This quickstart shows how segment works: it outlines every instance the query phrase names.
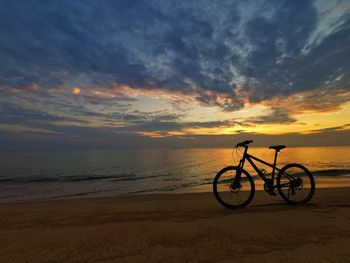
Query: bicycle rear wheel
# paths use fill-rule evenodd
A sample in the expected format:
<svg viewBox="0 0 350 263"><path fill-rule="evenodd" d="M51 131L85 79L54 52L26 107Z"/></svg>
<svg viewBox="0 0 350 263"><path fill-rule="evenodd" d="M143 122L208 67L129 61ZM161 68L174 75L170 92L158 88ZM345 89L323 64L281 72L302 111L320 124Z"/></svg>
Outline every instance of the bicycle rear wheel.
<svg viewBox="0 0 350 263"><path fill-rule="evenodd" d="M246 170L241 170L241 177L239 181L235 179L237 174L238 168L233 166L229 166L219 171L214 180L213 185L213 191L216 198L220 204L227 208L232 209L241 208L249 204L253 198L255 191L255 187L253 179Z"/></svg>
<svg viewBox="0 0 350 263"><path fill-rule="evenodd" d="M282 198L286 201L291 204L304 204L308 202L313 197L315 189L315 184L314 179L311 173L307 168L302 165L298 164L288 164L281 169L277 177L277 185L278 191Z"/></svg>

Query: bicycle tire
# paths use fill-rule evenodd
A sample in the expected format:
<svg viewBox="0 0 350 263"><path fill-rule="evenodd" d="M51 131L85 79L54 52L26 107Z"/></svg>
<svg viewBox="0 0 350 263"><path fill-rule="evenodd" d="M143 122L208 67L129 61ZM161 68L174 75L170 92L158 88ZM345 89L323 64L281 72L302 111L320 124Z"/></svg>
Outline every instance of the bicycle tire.
<svg viewBox="0 0 350 263"><path fill-rule="evenodd" d="M287 203L295 205L300 204L305 204L312 199L313 196L315 191L315 183L314 178L311 172L304 166L300 164L292 163L294 164L288 164L282 168L278 174L277 179L277 188L280 195ZM303 175L309 179L308 183L310 187L306 196L300 200L297 201L292 199L289 193L291 192L291 188L294 192L295 190L299 191L299 189L303 189L305 183L303 178L301 181L301 187L300 186L296 187L294 187L294 191L293 187L290 182L287 196L283 189L288 187L284 187L289 183L281 183L283 175L286 178L291 182L291 180L286 177L286 171L290 171L292 167L293 168L296 168L300 170L300 174L298 175ZM301 173L302 170L305 173ZM287 175L291 175L289 174L287 173ZM297 172L296 175L297 177Z"/></svg>
<svg viewBox="0 0 350 263"><path fill-rule="evenodd" d="M229 171L236 172L239 168L235 166L228 166L219 171L215 177L213 183L213 191L214 195L218 202L226 208L231 209L243 208L244 207L248 205L252 200L254 196L255 192L255 186L253 178L250 175L246 170L242 169L242 176L243 174L247 178L249 182L248 186L250 187L249 192L249 193L243 202L236 204L225 201L220 194L221 193L218 188L219 181L226 172L231 172ZM239 190L237 192L233 192L230 187L229 191L225 192L225 193L237 194ZM235 176L229 176L228 174L229 180L233 180ZM247 192L249 191L245 191L243 192Z"/></svg>

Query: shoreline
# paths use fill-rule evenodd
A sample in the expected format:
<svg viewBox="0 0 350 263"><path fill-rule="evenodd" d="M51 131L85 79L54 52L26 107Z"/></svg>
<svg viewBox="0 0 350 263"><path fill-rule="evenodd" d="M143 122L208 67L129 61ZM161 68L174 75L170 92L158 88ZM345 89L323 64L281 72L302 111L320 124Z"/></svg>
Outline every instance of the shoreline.
<svg viewBox="0 0 350 263"><path fill-rule="evenodd" d="M182 197L189 198L192 196L197 196L201 195L206 196L212 196L213 200L216 200L212 191L185 192L167 192L151 193L147 194L143 193L138 194L134 194L99 196L89 196L73 198L62 198L48 199L26 200L7 202L0 202L0 210L1 206L12 205L27 205L46 204L58 202L88 202L93 201L94 203L116 201L116 202L125 201L131 201L140 199L143 200L149 200L158 198L162 198L160 199L171 197L169 198ZM260 189L255 191L255 195L258 195L258 203L260 204L263 200L268 199L273 201L275 199L276 202L283 201L280 196L276 190L277 197L271 196L265 191ZM329 192L338 190L343 191L348 191L350 196L350 186L337 186L335 187L316 187L315 192L315 196L320 191L322 192L325 191ZM247 207L251 206L254 201L256 196L254 196L253 200ZM314 197L309 203L313 203ZM298 207L304 207L302 206L295 206ZM243 209L239 209L240 212ZM306 204L307 206L311 204ZM264 194L266 197L264 198Z"/></svg>
<svg viewBox="0 0 350 263"><path fill-rule="evenodd" d="M282 257L284 262L307 261L330 262L346 262L350 260L350 253L347 249L350 245L350 188L316 189L315 196L307 206L289 206L279 196L273 197L258 190L251 204L245 208L237 210L226 210L218 204L211 193L163 194L86 198L0 204L0 257L6 262L162 262L204 261L209 262L225 261L230 262L279 262Z"/></svg>
<svg viewBox="0 0 350 263"><path fill-rule="evenodd" d="M44 198L24 200L18 200L2 201L0 198L0 206L6 204L27 204L41 202L41 203L46 202L66 200L80 200L103 199L125 198L139 196L157 196L180 195L203 194L213 194L212 189L212 185L209 185L204 188L200 189L202 187L198 187L192 191L163 191L146 193L144 192L128 194L112 195L108 195L92 196L81 194L76 194L73 196L50 198L44 199ZM327 182L327 186L318 187L316 180L316 191L320 189L340 189L338 188L350 189L350 179L346 178L346 182L344 187L344 182ZM259 192L267 194L264 190L260 189L263 187L263 181L259 180L259 183L256 183L256 188L257 186L260 188L255 190L256 193L260 193ZM277 198L279 195L276 190Z"/></svg>

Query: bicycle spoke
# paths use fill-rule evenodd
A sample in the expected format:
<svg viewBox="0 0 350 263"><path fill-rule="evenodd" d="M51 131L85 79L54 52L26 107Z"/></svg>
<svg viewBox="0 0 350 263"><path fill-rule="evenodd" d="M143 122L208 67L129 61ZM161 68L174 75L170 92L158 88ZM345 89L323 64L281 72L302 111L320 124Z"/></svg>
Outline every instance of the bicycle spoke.
<svg viewBox="0 0 350 263"><path fill-rule="evenodd" d="M297 179L295 178L291 175L287 174L289 173L284 172L283 175L288 179L291 181Z"/></svg>
<svg viewBox="0 0 350 263"><path fill-rule="evenodd" d="M280 184L281 189L282 188L286 187L290 187L290 182L288 183Z"/></svg>
<svg viewBox="0 0 350 263"><path fill-rule="evenodd" d="M219 172L217 176L214 181L214 193L217 198L221 204L228 208L233 208L242 207L249 203L253 196L254 192L254 183L252 178L245 172L240 172L241 174L239 180L237 177L237 168L233 168L226 171Z"/></svg>
<svg viewBox="0 0 350 263"><path fill-rule="evenodd" d="M287 165L286 168L283 168L278 176L278 190L281 196L288 202L293 204L304 203L311 199L313 195L314 189L314 183L313 178L310 172L306 168L301 165L295 164Z"/></svg>
<svg viewBox="0 0 350 263"><path fill-rule="evenodd" d="M288 199L290 195L290 191L291 187L289 185L288 194Z"/></svg>

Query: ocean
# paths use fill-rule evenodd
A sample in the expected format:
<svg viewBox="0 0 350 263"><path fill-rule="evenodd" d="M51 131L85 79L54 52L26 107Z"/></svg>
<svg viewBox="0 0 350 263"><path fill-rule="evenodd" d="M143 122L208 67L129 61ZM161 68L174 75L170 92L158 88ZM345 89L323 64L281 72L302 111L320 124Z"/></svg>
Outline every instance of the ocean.
<svg viewBox="0 0 350 263"><path fill-rule="evenodd" d="M219 170L226 166L234 164L233 156L238 162L240 156L234 153L232 157L232 149L220 148L198 149L151 149L129 150L105 150L83 151L49 152L0 153L0 202L5 202L105 196L164 193L179 193L211 191L211 185L214 177ZM350 186L350 147L300 147L296 148L286 148L281 151L278 158L278 168L288 163L300 163L306 166L314 175L316 182L316 188ZM248 152L268 162L273 162L274 151L267 148L259 148L251 147ZM256 177L257 190L262 190L262 180ZM247 164L246 168L253 176L257 176ZM268 171L268 167L260 166Z"/></svg>

